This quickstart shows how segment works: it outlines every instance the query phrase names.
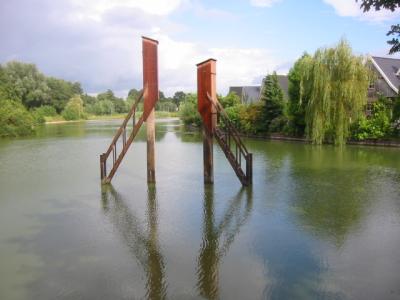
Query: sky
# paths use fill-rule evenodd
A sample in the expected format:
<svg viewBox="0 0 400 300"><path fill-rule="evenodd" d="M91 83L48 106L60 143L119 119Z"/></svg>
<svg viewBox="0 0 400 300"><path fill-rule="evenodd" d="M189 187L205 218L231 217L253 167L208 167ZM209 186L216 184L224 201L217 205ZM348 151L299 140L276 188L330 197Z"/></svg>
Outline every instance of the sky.
<svg viewBox="0 0 400 300"><path fill-rule="evenodd" d="M400 22L400 11L393 12L385 11L363 13L356 0L203 0L0 0L0 64L15 60L36 64L41 71L47 75L80 82L87 93L94 94L110 89L120 96L125 97L130 89L142 87L142 61L141 36L146 36L159 40L159 87L169 97L176 91L196 92L196 64L211 57L217 59L217 89L219 93L226 94L230 86L259 85L266 74L276 71L280 74L286 74L294 63L305 51L312 53L319 48L333 46L342 38L346 38L356 54L385 56L389 50L386 33L392 24Z"/></svg>

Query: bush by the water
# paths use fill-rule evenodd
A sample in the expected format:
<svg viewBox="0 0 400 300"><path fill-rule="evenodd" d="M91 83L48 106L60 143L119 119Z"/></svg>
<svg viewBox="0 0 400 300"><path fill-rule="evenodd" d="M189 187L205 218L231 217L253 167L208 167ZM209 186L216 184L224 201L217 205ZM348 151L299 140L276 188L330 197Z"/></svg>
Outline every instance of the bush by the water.
<svg viewBox="0 0 400 300"><path fill-rule="evenodd" d="M55 108L51 106L47 105L46 105L33 109L32 114L36 122L36 123L40 124L45 123L46 120L44 119L47 117L53 117L57 116L57 112Z"/></svg>
<svg viewBox="0 0 400 300"><path fill-rule="evenodd" d="M371 115L367 117L368 116L361 116L358 121L354 126L352 136L357 140L374 139L378 139L382 138L389 137L391 133L391 126L389 112L385 104L385 100L381 98L378 102L373 103L372 108Z"/></svg>
<svg viewBox="0 0 400 300"><path fill-rule="evenodd" d="M202 122L201 119L199 112L198 114L197 103L197 95L195 94L187 94L185 97L184 101L180 104L179 116L185 125L194 126L200 126Z"/></svg>
<svg viewBox="0 0 400 300"><path fill-rule="evenodd" d="M75 120L84 119L85 115L83 106L83 102L80 96L78 95L77 95L70 99L62 113L62 117L63 116L65 120Z"/></svg>
<svg viewBox="0 0 400 300"><path fill-rule="evenodd" d="M20 103L16 101L8 100L0 100L0 137L11 136L15 137L20 136L28 135L34 132L35 121L30 112Z"/></svg>

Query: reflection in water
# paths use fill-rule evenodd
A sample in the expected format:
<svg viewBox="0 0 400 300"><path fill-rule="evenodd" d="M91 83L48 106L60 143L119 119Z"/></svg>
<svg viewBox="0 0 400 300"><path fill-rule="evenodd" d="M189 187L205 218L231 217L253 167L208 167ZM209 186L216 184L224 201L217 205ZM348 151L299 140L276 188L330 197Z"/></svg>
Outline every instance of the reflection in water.
<svg viewBox="0 0 400 300"><path fill-rule="evenodd" d="M214 216L214 186L205 186L204 197L203 218L203 237L198 260L198 271L197 269L198 280L197 287L200 293L200 295L208 299L219 299L219 265L221 260L225 256L239 231L242 225L244 225L250 214L252 207L252 191L250 187L246 189L242 188L239 192L230 202L225 212L221 221L217 223Z"/></svg>
<svg viewBox="0 0 400 300"><path fill-rule="evenodd" d="M158 227L156 190L154 186L149 186L148 192L147 215L147 231L142 228L140 221L125 203L120 194L111 185L102 187L102 199L103 211L109 218L120 234L125 244L144 269L147 278L146 287L146 299L165 299L167 295L167 288L164 259L158 241ZM238 193L229 203L221 220L217 223L214 216L214 191L212 186L206 186L204 196L203 239L199 253L197 274L198 278L197 287L201 296L210 299L219 299L218 269L221 261L228 251L240 229L249 218L252 207L252 190L242 188Z"/></svg>
<svg viewBox="0 0 400 300"><path fill-rule="evenodd" d="M111 185L102 187L102 201L104 213L108 216L120 234L124 242L134 256L139 262L145 271L147 279L146 286L146 297L149 299L166 299L166 287L164 259L160 251L158 240L158 228L156 191L155 187L149 185L148 190L147 221L147 231L142 228L140 221L124 202L120 194L119 195Z"/></svg>
<svg viewBox="0 0 400 300"><path fill-rule="evenodd" d="M319 236L327 239L333 242L337 247L341 247L345 241L351 230L355 228L362 220L371 202L369 197L370 195L369 187L371 182L377 183L371 175L372 168L358 164L352 164L354 160L360 160L357 152L346 152L341 149L333 149L331 153L327 153L320 148L312 148L307 150L304 156L307 156L307 166L295 167L292 173L295 180L293 206L297 214L299 220L306 228ZM340 189L334 188L340 185Z"/></svg>

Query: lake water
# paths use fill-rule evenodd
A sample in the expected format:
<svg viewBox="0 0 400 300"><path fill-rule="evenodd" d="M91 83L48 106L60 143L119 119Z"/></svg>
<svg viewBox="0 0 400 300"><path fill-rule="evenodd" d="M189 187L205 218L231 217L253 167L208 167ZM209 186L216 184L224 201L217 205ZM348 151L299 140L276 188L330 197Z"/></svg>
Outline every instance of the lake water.
<svg viewBox="0 0 400 300"><path fill-rule="evenodd" d="M183 131L177 120L157 122L156 163L156 185L148 187L146 181L146 152L145 131L141 131L113 180L112 186L102 188L100 183L99 154L105 150L121 121L75 123L48 125L34 138L0 140L0 299L302 299L400 299L400 149L347 146L344 150L330 146L317 147L305 144L256 140L245 140L250 151L254 153L254 183L252 188L243 189L220 149L215 144L215 183L212 187L203 185L202 146L201 135Z"/></svg>

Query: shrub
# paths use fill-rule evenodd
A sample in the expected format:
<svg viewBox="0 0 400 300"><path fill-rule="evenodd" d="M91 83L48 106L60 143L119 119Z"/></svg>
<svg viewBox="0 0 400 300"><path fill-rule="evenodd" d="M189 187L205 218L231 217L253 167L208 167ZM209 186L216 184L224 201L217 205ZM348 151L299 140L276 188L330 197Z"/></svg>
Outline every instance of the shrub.
<svg viewBox="0 0 400 300"><path fill-rule="evenodd" d="M265 116L265 107L263 102L257 102L244 107L240 114L240 127L243 132L251 134L255 134L265 132L265 122L264 124Z"/></svg>
<svg viewBox="0 0 400 300"><path fill-rule="evenodd" d="M55 108L51 106L46 105L34 109L32 112L32 116L34 117L36 123L40 124L45 122L45 117L53 117L57 115L56 109Z"/></svg>
<svg viewBox="0 0 400 300"><path fill-rule="evenodd" d="M34 132L34 119L32 116L21 103L15 101L7 100L2 100L0 106L0 137L11 136L15 137L18 136L28 135Z"/></svg>
<svg viewBox="0 0 400 300"><path fill-rule="evenodd" d="M352 137L358 140L371 139L377 139L389 136L391 132L390 119L387 110L385 106L381 101L378 101L373 104L372 111L372 115L368 118L362 115L353 128L353 132Z"/></svg>
<svg viewBox="0 0 400 300"><path fill-rule="evenodd" d="M238 104L240 105L229 106L225 108L225 110L230 120L233 124L238 130L241 130L242 125L241 122L241 117L245 109L245 107L246 106Z"/></svg>
<svg viewBox="0 0 400 300"><path fill-rule="evenodd" d="M270 124L268 130L268 132L273 133L280 133L284 132L284 128L285 130L288 126L288 123L289 121L287 117L283 115L273 119Z"/></svg>
<svg viewBox="0 0 400 300"><path fill-rule="evenodd" d="M179 112L179 116L185 125L188 125L201 126L202 122L200 114L198 113L197 102L197 95L195 94L187 94L183 103L181 103Z"/></svg>
<svg viewBox="0 0 400 300"><path fill-rule="evenodd" d="M84 113L83 106L83 102L80 96L76 95L70 99L62 113L62 117L63 116L65 120L76 120L83 119L86 117Z"/></svg>

